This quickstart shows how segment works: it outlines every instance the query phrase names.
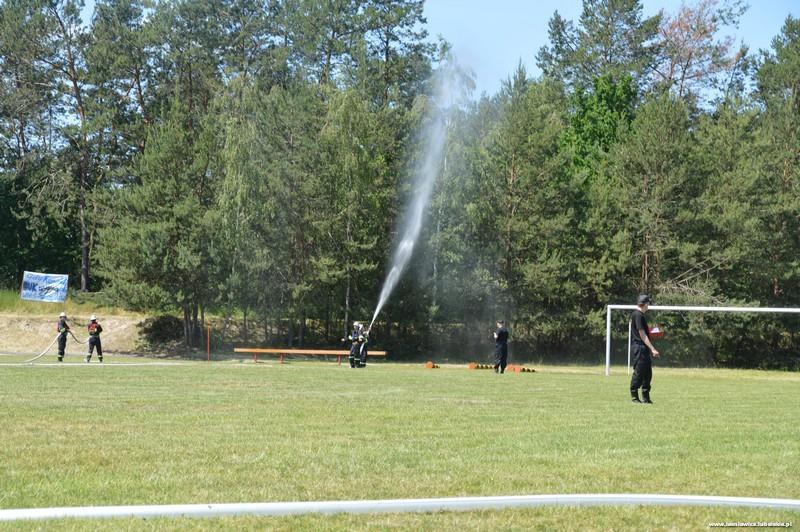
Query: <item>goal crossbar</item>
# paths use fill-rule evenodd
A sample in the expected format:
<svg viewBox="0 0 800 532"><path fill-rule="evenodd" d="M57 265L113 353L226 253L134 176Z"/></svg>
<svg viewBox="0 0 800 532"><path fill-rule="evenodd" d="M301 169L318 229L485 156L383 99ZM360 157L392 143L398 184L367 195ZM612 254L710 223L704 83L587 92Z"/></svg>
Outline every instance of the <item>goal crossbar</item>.
<svg viewBox="0 0 800 532"><path fill-rule="evenodd" d="M656 311L686 311L709 312L729 312L752 313L781 313L800 314L800 308L772 307L750 307L728 306L692 306L670 305L650 305L647 310ZM610 376L611 343L611 316L612 310L633 310L637 308L637 305L629 304L607 304L606 329L606 356L605 375Z"/></svg>

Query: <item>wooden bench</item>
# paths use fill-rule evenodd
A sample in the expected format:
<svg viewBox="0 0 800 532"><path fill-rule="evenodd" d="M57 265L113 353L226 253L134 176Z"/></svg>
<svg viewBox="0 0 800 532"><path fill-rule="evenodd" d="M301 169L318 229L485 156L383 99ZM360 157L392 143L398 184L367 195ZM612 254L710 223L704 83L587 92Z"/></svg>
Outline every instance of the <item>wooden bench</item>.
<svg viewBox="0 0 800 532"><path fill-rule="evenodd" d="M253 355L254 362L257 362L257 357L262 354L273 355L280 355L280 364L284 364L284 355L318 355L325 356L332 355L338 357L338 364L341 365L342 357L349 356L351 351L347 350L302 349L284 348L234 348L234 352L241 353L249 353ZM387 351L370 351L368 353L368 357L377 356L387 356Z"/></svg>

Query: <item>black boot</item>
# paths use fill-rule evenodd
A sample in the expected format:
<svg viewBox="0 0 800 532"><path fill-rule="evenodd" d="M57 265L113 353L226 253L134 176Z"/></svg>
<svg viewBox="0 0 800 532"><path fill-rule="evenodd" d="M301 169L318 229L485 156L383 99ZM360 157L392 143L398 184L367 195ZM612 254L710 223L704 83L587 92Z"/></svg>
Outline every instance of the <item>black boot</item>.
<svg viewBox="0 0 800 532"><path fill-rule="evenodd" d="M650 398L649 393L649 391L643 391L643 400L642 402L646 404L653 404L653 403Z"/></svg>
<svg viewBox="0 0 800 532"><path fill-rule="evenodd" d="M641 403L641 402L638 396L638 391L633 391L635 392L631 392L632 402L635 403Z"/></svg>

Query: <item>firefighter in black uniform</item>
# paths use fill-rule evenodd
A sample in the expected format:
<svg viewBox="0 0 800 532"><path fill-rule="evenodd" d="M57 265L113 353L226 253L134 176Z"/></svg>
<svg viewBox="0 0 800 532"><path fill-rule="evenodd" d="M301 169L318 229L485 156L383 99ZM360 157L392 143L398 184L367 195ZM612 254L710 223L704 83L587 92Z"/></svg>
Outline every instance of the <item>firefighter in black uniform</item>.
<svg viewBox="0 0 800 532"><path fill-rule="evenodd" d="M61 312L59 316L57 327L57 332L59 333L58 340L58 361L62 362L64 357L66 344L67 340L67 336L70 332L70 328L67 322L67 316L65 312Z"/></svg>
<svg viewBox="0 0 800 532"><path fill-rule="evenodd" d="M493 334L494 340L495 340L494 369L496 373L504 373L507 365L508 351L508 343L509 333L503 320L498 320L496 324L497 328Z"/></svg>
<svg viewBox="0 0 800 532"><path fill-rule="evenodd" d="M631 317L632 325L632 335L633 373L630 385L631 398L633 403L652 403L650 396L652 373L652 357L659 357L660 353L652 344L649 335L649 328L645 315L651 302L650 296L642 293L638 297L637 304L638 308L634 310ZM638 388L642 388L642 401L638 397Z"/></svg>
<svg viewBox="0 0 800 532"><path fill-rule="evenodd" d="M365 330L364 324L358 322L354 322L353 327L353 332L346 339L351 342L351 346L349 360L351 368L361 368L366 367L366 363L368 347L368 339L369 331Z"/></svg>
<svg viewBox="0 0 800 532"><path fill-rule="evenodd" d="M100 334L103 330L97 321L97 317L93 314L90 318L90 322L87 327L89 336L88 341L88 353L85 360L87 364L90 362L93 352L96 346L99 362L103 363L103 355Z"/></svg>

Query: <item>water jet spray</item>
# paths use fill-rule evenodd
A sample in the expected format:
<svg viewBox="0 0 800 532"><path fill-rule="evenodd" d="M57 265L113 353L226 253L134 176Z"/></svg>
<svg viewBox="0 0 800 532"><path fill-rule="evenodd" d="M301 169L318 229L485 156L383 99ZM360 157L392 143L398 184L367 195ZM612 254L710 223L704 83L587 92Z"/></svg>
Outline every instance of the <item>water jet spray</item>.
<svg viewBox="0 0 800 532"><path fill-rule="evenodd" d="M467 92L463 86L464 75L452 60L445 63L434 76L434 82L436 89L432 104L429 108L430 120L423 131L424 153L416 172L412 198L402 219L402 235L392 256L391 266L384 282L375 311L368 329L372 327L378 315L396 286L409 262L418 239L424 222L426 209L431 197L436 179L441 169L448 124L448 115L455 103L462 99Z"/></svg>

